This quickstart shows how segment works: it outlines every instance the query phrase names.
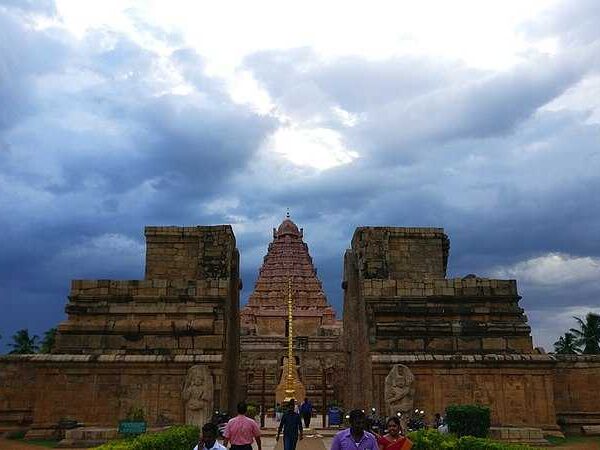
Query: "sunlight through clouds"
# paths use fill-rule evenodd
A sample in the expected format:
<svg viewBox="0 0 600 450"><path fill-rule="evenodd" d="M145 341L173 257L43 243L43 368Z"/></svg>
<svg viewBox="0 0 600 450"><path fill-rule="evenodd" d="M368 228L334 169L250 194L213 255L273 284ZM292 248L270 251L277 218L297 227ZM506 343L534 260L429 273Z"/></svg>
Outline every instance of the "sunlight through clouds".
<svg viewBox="0 0 600 450"><path fill-rule="evenodd" d="M359 156L357 152L345 147L342 136L334 130L323 128L311 128L281 127L266 142L267 149L283 155L296 165L310 167L321 170L328 169L337 166L350 163Z"/></svg>

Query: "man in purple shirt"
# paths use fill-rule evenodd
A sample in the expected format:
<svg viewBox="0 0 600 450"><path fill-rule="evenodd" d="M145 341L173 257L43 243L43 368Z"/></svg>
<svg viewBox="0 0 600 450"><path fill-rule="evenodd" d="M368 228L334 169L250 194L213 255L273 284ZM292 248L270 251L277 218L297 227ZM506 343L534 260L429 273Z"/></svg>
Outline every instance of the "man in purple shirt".
<svg viewBox="0 0 600 450"><path fill-rule="evenodd" d="M378 445L375 436L365 430L367 426L367 419L363 410L354 410L350 412L349 417L350 428L341 431L335 435L331 446L331 450L378 450Z"/></svg>

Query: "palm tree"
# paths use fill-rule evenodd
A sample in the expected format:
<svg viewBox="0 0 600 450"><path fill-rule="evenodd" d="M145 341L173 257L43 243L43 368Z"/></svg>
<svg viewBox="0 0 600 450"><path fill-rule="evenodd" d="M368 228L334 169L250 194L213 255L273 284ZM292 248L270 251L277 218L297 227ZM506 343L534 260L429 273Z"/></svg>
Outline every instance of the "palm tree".
<svg viewBox="0 0 600 450"><path fill-rule="evenodd" d="M554 347L555 353L560 354L577 354L581 352L577 344L576 339L574 334L570 332L567 332L562 336L554 343Z"/></svg>
<svg viewBox="0 0 600 450"><path fill-rule="evenodd" d="M56 334L58 329L54 327L44 333L44 336L40 344L40 353L51 353L55 343Z"/></svg>
<svg viewBox="0 0 600 450"><path fill-rule="evenodd" d="M27 329L21 329L15 333L12 337L13 342L9 344L13 349L9 354L28 354L35 353L39 347L37 342L39 338L37 335L29 336L29 333Z"/></svg>
<svg viewBox="0 0 600 450"><path fill-rule="evenodd" d="M577 344L583 347L583 354L600 354L600 314L593 313L589 312L585 317L585 321L578 317L574 317L577 321L579 325L579 329L570 328L570 330L575 336Z"/></svg>

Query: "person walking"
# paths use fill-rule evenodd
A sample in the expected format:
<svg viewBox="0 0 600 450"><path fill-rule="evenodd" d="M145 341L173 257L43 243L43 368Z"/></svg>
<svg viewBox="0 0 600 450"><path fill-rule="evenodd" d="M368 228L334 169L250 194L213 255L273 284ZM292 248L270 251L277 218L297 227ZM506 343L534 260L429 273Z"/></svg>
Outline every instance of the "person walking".
<svg viewBox="0 0 600 450"><path fill-rule="evenodd" d="M304 422L304 426L307 430L310 426L311 419L312 417L313 407L312 403L306 397L300 407L300 414Z"/></svg>
<svg viewBox="0 0 600 450"><path fill-rule="evenodd" d="M258 450L262 450L260 434L260 429L256 421L246 416L247 406L245 402L240 402L237 406L237 416L229 420L226 425L223 433L224 437L223 445L226 446L231 442L231 450L252 450L252 440L256 441Z"/></svg>
<svg viewBox="0 0 600 450"><path fill-rule="evenodd" d="M295 402L292 398L289 403L287 409L280 422L276 438L278 442L283 429L284 445L284 450L295 450L298 439L303 440L303 433L302 422L299 414L295 410Z"/></svg>
<svg viewBox="0 0 600 450"><path fill-rule="evenodd" d="M402 435L402 429L400 420L397 416L392 416L386 421L387 434L381 436L377 436L377 442L379 446L379 450L410 450L414 444L406 437Z"/></svg>
<svg viewBox="0 0 600 450"><path fill-rule="evenodd" d="M217 441L218 432L218 428L216 424L209 422L202 426L202 431L201 438L197 446L195 446L193 450L226 450L226 447L221 444Z"/></svg>
<svg viewBox="0 0 600 450"><path fill-rule="evenodd" d="M334 438L331 445L331 450L378 450L378 445L374 435L366 431L367 423L367 419L364 411L357 409L351 411L349 414L349 419L350 427L337 433Z"/></svg>

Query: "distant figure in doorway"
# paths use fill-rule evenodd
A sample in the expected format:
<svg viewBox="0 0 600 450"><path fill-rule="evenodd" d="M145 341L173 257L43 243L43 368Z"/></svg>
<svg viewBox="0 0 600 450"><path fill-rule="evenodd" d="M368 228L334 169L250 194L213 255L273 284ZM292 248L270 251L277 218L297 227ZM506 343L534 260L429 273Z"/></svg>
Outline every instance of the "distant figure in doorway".
<svg viewBox="0 0 600 450"><path fill-rule="evenodd" d="M256 421L246 416L247 406L245 402L240 402L237 406L237 416L228 421L223 433L224 437L223 445L225 446L229 443L231 443L231 450L252 450L252 440L256 441L258 450L262 450L260 434L260 429Z"/></svg>
<svg viewBox="0 0 600 450"><path fill-rule="evenodd" d="M312 417L313 407L312 403L306 397L300 407L300 414L304 422L304 426L308 429L310 426L311 419Z"/></svg>
<svg viewBox="0 0 600 450"><path fill-rule="evenodd" d="M202 426L202 431L200 440L198 444L193 450L228 450L224 446L217 441L218 432L218 428L216 424L212 423L207 423Z"/></svg>
<svg viewBox="0 0 600 450"><path fill-rule="evenodd" d="M402 435L402 431L400 419L396 416L391 416L386 423L387 432L385 435L377 437L377 442L379 446L379 450L410 450L414 444L406 437Z"/></svg>
<svg viewBox="0 0 600 450"><path fill-rule="evenodd" d="M366 431L367 423L367 418L363 410L357 409L349 412L349 418L350 428L341 431L336 434L331 445L331 450L378 450L378 445L374 435Z"/></svg>
<svg viewBox="0 0 600 450"><path fill-rule="evenodd" d="M295 450L298 439L303 440L303 433L302 422L299 414L295 410L295 402L292 398L289 403L286 411L282 417L279 426L276 438L278 442L283 429L284 446L284 450Z"/></svg>

